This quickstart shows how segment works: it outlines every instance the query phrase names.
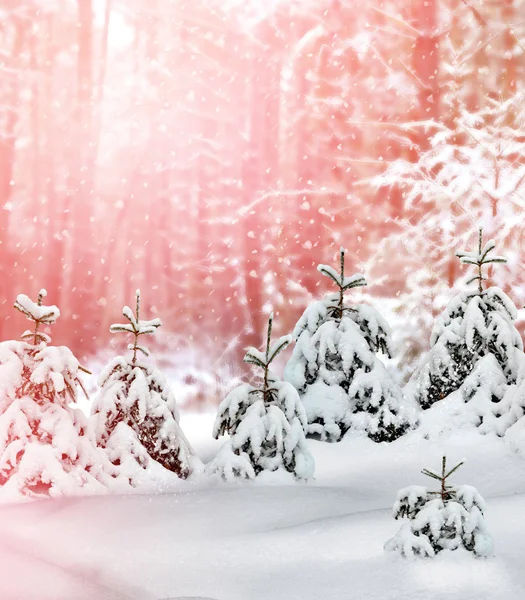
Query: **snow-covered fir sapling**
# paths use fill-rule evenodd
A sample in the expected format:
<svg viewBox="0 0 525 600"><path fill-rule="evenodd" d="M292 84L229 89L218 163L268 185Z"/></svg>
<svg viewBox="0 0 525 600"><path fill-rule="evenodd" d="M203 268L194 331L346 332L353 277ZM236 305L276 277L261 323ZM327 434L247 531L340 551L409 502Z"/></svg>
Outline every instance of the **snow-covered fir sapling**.
<svg viewBox="0 0 525 600"><path fill-rule="evenodd" d="M123 471L122 475L128 478L132 485L136 485L142 474L136 470L137 465L147 471L152 460L181 478L186 478L191 474L195 458L193 452L179 425L179 416L174 397L163 374L155 366L139 361L139 355L149 356L149 352L145 346L139 343L142 336L153 334L161 324L160 319L140 320L140 291L137 289L135 313L126 305L122 313L129 323L112 325L109 330L113 333L124 333L133 335L133 342L127 346L132 353L131 358L117 357L106 366L99 379L101 388L93 404L92 411L98 442L107 449L111 462Z"/></svg>
<svg viewBox="0 0 525 600"><path fill-rule="evenodd" d="M340 272L327 265L318 265L319 272L330 278L337 288L337 293L309 305L294 329L293 335L297 342L292 355L285 369L285 379L296 387L306 410L308 421L308 432L328 441L339 441L350 428L365 432L375 442L392 441L404 434L415 422L415 411L407 404L400 390L376 355L379 351L391 356L391 339L388 325L378 312L366 305L346 306L344 295L348 290L367 285L363 275L345 276L345 252L340 249Z"/></svg>
<svg viewBox="0 0 525 600"><path fill-rule="evenodd" d="M479 557L489 557L493 551L492 538L488 532L484 520L485 502L476 489L469 485L457 486L449 485L447 480L464 463L461 462L447 472L446 457L443 457L441 475L425 468L422 473L438 481L440 485L439 491L431 491L423 486L410 486L399 491L393 509L395 519L408 518L409 522L404 524L395 536L385 544L385 550L397 552L406 557L421 556L433 557L443 550L455 550L461 547Z"/></svg>
<svg viewBox="0 0 525 600"><path fill-rule="evenodd" d="M463 293L453 298L444 312L435 323L431 338L431 350L419 371L415 374L416 398L424 410L460 388L465 402L475 404L478 415L475 425L483 425L492 428L485 420L493 421L492 417L499 418L505 410L501 402L507 386L515 383L523 356L523 343L514 323L517 316L517 310L513 303L501 289L494 287L484 289L485 269L490 264L507 262L504 257L492 254L495 245L492 240L483 245L482 229L479 229L478 250L471 252L466 251L456 253L462 264L474 266L476 273L467 283L476 283L477 290Z"/></svg>
<svg viewBox="0 0 525 600"><path fill-rule="evenodd" d="M14 307L33 323L33 329L25 332L21 341L5 341L0 344L0 483L3 495L54 496L104 491L111 481L112 467L102 451L97 447L87 419L80 410L71 406L77 399L78 386L83 389L79 376L83 369L68 347L50 347L50 338L41 328L54 324L61 314L55 305L42 305L47 292L41 289L36 303L23 293L17 297Z"/></svg>
<svg viewBox="0 0 525 600"><path fill-rule="evenodd" d="M298 479L306 480L313 476L314 462L305 441L306 416L297 391L291 384L280 380L270 369L270 365L280 352L290 344L292 337L288 335L280 338L272 344L271 338L273 315L269 318L265 353L253 348L249 348L243 360L262 371L260 385L242 384L230 392L219 407L213 431L214 438L227 434L231 437L224 445L215 459L208 467L208 472L218 474L228 481L240 478L252 479L264 471L274 471L281 469L292 474Z"/></svg>

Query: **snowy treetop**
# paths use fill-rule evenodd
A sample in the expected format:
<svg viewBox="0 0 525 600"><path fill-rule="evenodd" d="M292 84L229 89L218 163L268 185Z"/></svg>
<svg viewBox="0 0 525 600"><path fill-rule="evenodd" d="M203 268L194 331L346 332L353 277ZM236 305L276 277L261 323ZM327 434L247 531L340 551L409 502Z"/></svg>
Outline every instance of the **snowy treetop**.
<svg viewBox="0 0 525 600"><path fill-rule="evenodd" d="M360 274L355 274L351 276L344 276L344 263L345 259L344 256L345 252L342 247L340 250L340 270L339 274L332 266L321 264L318 265L317 270L324 275L330 278L340 289L343 292L356 287L361 287L367 285L365 278Z"/></svg>
<svg viewBox="0 0 525 600"><path fill-rule="evenodd" d="M42 304L42 300L47 294L46 289L41 289L36 302L32 301L27 295L23 294L18 295L14 305L17 310L26 316L26 318L34 322L35 326L34 331L25 331L22 336L23 341L31 342L35 345L42 343L46 344L50 342L50 337L46 334L39 331L40 325L49 325L54 324L60 315L59 309L54 305L46 306Z"/></svg>
<svg viewBox="0 0 525 600"><path fill-rule="evenodd" d="M271 335L273 323L273 312L269 318L267 334L267 341L265 353L252 347L248 348L247 352L244 358L244 362L254 365L267 370L270 364L282 350L283 350L292 342L292 335L286 335L281 337L275 342L271 343Z"/></svg>
<svg viewBox="0 0 525 600"><path fill-rule="evenodd" d="M487 279L483 276L482 267L487 264L494 263L505 263L508 261L502 256L488 256L495 248L495 244L494 240L490 240L483 246L482 229L479 229L478 247L477 251L467 251L457 252L456 255L460 260L462 264L472 265L478 267L478 274L468 280L467 284L473 283L474 281L478 281L478 290L480 294L483 291L482 282Z"/></svg>
<svg viewBox="0 0 525 600"><path fill-rule="evenodd" d="M392 342L390 329L386 321L373 307L359 304L345 310L345 315L359 326L374 352L382 351L387 356L392 356ZM295 326L293 332L293 339L298 340L303 332L307 331L310 336L315 334L322 324L334 318L334 313L339 301L339 295L333 294L322 300L313 302L307 307Z"/></svg>
<svg viewBox="0 0 525 600"><path fill-rule="evenodd" d="M145 320L137 319L129 307L125 306L123 309L123 314L130 322L130 324L115 324L111 327L118 327L122 331L127 331L133 333L137 332L140 334L153 334L158 327L162 325L161 320L157 318L150 320Z"/></svg>
<svg viewBox="0 0 525 600"><path fill-rule="evenodd" d="M130 333L134 335L134 343L128 345L128 349L134 351L133 360L134 364L136 360L136 355L138 351L149 357L149 350L144 346L138 344L138 338L142 335L149 335L155 333L155 330L162 325L161 319L157 318L150 320L142 320L139 318L140 308L140 290L136 290L136 303L135 314L128 306L124 306L122 313L125 318L129 320L129 324L114 324L110 326L110 333L117 333L121 332L126 333Z"/></svg>
<svg viewBox="0 0 525 600"><path fill-rule="evenodd" d="M37 302L32 301L26 294L18 294L14 307L25 315L28 319L42 324L49 325L55 323L60 315L60 311L56 305L42 305L42 300L47 294L46 289L40 290Z"/></svg>
<svg viewBox="0 0 525 600"><path fill-rule="evenodd" d="M475 252L465 251L456 253L462 264L467 264L476 265L494 262L506 262L505 258L501 256L492 257L487 259L487 255L495 248L495 244L494 240L490 240L482 248Z"/></svg>
<svg viewBox="0 0 525 600"><path fill-rule="evenodd" d="M319 264L317 270L321 273L329 277L340 287L345 291L352 288L366 285L364 277L360 274L355 274L351 276L343 276L339 273L332 267L328 265Z"/></svg>
<svg viewBox="0 0 525 600"><path fill-rule="evenodd" d="M464 292L452 298L444 312L435 320L430 342L433 347L453 322L461 323L461 328L465 330L477 330L481 333L486 333L488 320L492 322L495 314L499 314L506 322L512 335L512 345L519 345L520 336L511 323L517 319L517 309L509 297L499 287L489 287L480 298L473 297L473 292Z"/></svg>
<svg viewBox="0 0 525 600"><path fill-rule="evenodd" d="M287 347L292 342L292 336L289 334L279 338L277 341L273 342L269 348L264 352L258 350L252 347L249 348L244 358L244 362L250 363L263 368L267 367L281 351Z"/></svg>

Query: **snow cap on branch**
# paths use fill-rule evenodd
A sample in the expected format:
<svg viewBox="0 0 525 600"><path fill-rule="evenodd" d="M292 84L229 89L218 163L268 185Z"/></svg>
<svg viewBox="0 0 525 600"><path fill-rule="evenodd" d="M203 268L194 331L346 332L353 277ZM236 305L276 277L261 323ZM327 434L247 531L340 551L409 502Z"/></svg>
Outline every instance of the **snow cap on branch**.
<svg viewBox="0 0 525 600"><path fill-rule="evenodd" d="M482 272L482 267L487 264L494 263L505 263L508 261L502 256L488 256L495 249L495 242L491 239L483 246L482 228L479 229L478 248L477 252L467 251L457 252L456 255L460 260L461 263L478 267L478 273L467 281L468 284L478 281L478 289L479 293L483 292L482 282L486 280Z"/></svg>
<svg viewBox="0 0 525 600"><path fill-rule="evenodd" d="M253 347L248 348L245 356L243 360L248 364L252 364L261 368L267 369L276 356L290 344L292 340L292 335L287 335L283 336L273 343L271 343L271 336L273 324L273 311L269 317L267 333L267 342L266 349L264 353Z"/></svg>
<svg viewBox="0 0 525 600"><path fill-rule="evenodd" d="M57 306L53 305L48 306L42 305L42 300L47 294L46 289L41 289L36 302L32 301L26 294L19 294L16 299L14 306L18 311L25 315L27 319L33 321L35 327L35 331L25 331L22 336L23 341L28 341L32 340L34 345L42 342L46 344L50 342L50 337L44 333L38 331L40 325L53 325L60 316L60 311Z"/></svg>
<svg viewBox="0 0 525 600"><path fill-rule="evenodd" d="M134 335L134 343L128 345L128 349L134 351L133 360L133 364L136 360L137 351L149 357L149 350L144 346L138 344L138 338L142 335L150 335L155 333L156 329L162 325L161 319L157 318L150 320L142 320L139 318L140 308L140 290L136 289L136 303L135 314L128 306L124 306L122 313L125 318L129 320L129 324L114 324L110 326L110 333L117 333L121 332L126 333L130 333Z"/></svg>
<svg viewBox="0 0 525 600"><path fill-rule="evenodd" d="M345 262L345 250L341 246L340 251L340 270L339 274L332 266L321 264L317 265L317 270L322 274L330 278L343 292L356 287L361 287L367 285L365 278L360 274L355 274L346 278L344 274Z"/></svg>

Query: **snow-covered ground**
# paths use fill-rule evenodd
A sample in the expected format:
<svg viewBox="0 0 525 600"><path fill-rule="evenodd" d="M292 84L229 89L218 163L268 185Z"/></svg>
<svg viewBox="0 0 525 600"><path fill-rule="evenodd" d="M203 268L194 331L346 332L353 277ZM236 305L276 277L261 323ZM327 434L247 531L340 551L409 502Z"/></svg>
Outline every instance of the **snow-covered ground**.
<svg viewBox="0 0 525 600"><path fill-rule="evenodd" d="M0 507L0 599L5 600L146 600L189 597L222 600L322 600L326 599L379 600L520 600L525 597L525 573L521 565L525 550L525 460L511 453L501 439L464 432L446 442L422 441L415 432L389 445L353 438L334 444L308 441L316 462L316 480L309 484L296 484L282 479L235 485L218 484L205 480L182 484L179 492L161 495L110 496L44 501ZM383 552L383 545L401 525L391 517L391 507L398 489L410 484L430 484L420 472L422 467L438 468L444 451L451 462L465 458L466 462L453 481L475 485L487 501L487 524L494 538L496 557L482 561L459 551L430 559L409 561ZM203 461L211 458L222 442L211 439L213 415L183 414L182 427Z"/></svg>

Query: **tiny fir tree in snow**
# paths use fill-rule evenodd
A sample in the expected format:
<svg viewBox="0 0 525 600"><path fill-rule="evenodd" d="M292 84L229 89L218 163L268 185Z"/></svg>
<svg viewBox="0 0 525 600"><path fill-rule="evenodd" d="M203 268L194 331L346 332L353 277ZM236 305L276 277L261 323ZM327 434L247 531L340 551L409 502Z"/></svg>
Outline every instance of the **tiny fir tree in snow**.
<svg viewBox="0 0 525 600"><path fill-rule="evenodd" d="M262 371L261 383L257 386L243 384L234 389L219 406L213 432L215 439L228 433L230 438L224 445L216 458L208 467L208 472L219 474L229 482L237 478L252 479L264 471L274 471L281 469L293 474L295 478L306 480L313 476L314 462L305 441L306 416L297 392L291 384L280 380L270 369L271 364L278 354L290 344L291 336L283 336L272 344L271 338L273 315L269 318L265 353L253 348L249 348L243 360Z"/></svg>
<svg viewBox="0 0 525 600"><path fill-rule="evenodd" d="M112 463L122 468L123 475L129 479L132 485L143 478L143 473L134 469L137 465L146 471L152 459L181 478L186 478L192 471L193 453L179 425L179 417L174 397L162 373L156 368L139 360L139 355L149 356L149 350L139 342L142 336L153 334L162 323L158 318L148 321L140 319L140 291L137 289L135 313L126 305L122 312L128 323L111 325L110 332L133 334L133 342L127 346L132 353L131 359L118 357L109 363L102 373L99 381L101 389L92 407L98 442L107 448ZM130 455L135 458L135 465L130 459Z"/></svg>
<svg viewBox="0 0 525 600"><path fill-rule="evenodd" d="M409 522L403 525L396 535L386 543L385 550L399 553L404 557L423 556L433 557L443 550L455 550L462 547L480 557L491 556L493 549L492 539L486 528L484 518L485 504L483 499L474 487L448 485L448 479L463 463L461 462L447 472L446 457L443 457L441 475L425 468L422 473L438 481L440 485L439 491L431 491L423 486L410 486L399 491L393 509L395 519L408 518Z"/></svg>
<svg viewBox="0 0 525 600"><path fill-rule="evenodd" d="M36 303L23 293L17 297L14 307L33 323L33 329L23 333L22 341L8 341L0 343L0 482L3 494L34 496L52 496L103 491L111 481L112 467L97 446L89 428L89 422L81 411L71 406L77 399L78 386L83 389L79 376L81 371L85 371L68 348L49 346L50 337L41 330L42 326L50 326L60 317L60 310L55 306L42 304L46 291L41 289Z"/></svg>
<svg viewBox="0 0 525 600"><path fill-rule="evenodd" d="M431 337L431 351L416 376L416 397L422 408L428 408L437 401L446 397L451 393L461 388L466 401L471 400L481 387L485 389L494 379L487 382L475 368L483 358L499 371L497 378L509 384L515 384L523 349L522 340L513 323L517 316L516 308L510 299L497 287L484 288L483 283L486 279L486 265L507 262L504 257L491 254L495 247L494 240L483 244L482 230L480 228L477 251L471 252L457 252L462 263L475 267L476 273L467 283L476 283L478 290L461 294L452 299L445 311L436 322ZM491 395L496 405L501 399L501 394ZM502 408L493 407L497 412Z"/></svg>
<svg viewBox="0 0 525 600"><path fill-rule="evenodd" d="M295 327L293 335L297 342L292 355L285 369L285 379L293 384L298 390L308 417L308 432L328 441L338 441L351 427L364 432L374 441L393 441L407 431L414 422L414 413L407 405L399 388L391 378L376 354L379 350L390 356L391 346L389 327L385 321L373 308L363 305L349 307L345 305L344 295L347 290L366 285L363 275L345 276L344 269L345 254L340 249L340 272L327 265L318 265L318 271L331 279L338 289L337 294L313 303L307 308Z"/></svg>

